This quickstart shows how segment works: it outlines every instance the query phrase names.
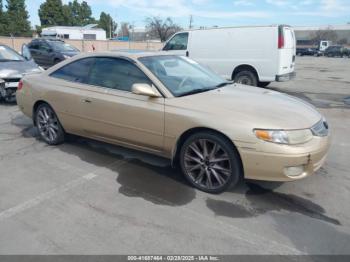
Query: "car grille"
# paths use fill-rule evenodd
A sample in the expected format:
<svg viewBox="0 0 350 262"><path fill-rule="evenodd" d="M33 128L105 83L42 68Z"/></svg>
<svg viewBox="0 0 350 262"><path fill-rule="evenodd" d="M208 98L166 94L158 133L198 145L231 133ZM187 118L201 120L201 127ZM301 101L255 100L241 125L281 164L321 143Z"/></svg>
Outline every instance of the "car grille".
<svg viewBox="0 0 350 262"><path fill-rule="evenodd" d="M320 121L311 128L311 130L314 136L324 137L328 135L329 131L329 127L328 124L325 119L323 119Z"/></svg>

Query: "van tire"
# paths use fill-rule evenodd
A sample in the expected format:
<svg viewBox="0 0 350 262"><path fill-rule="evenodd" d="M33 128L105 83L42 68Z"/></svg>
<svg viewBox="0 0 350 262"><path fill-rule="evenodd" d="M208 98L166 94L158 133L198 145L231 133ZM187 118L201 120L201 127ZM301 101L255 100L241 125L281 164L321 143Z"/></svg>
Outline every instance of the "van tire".
<svg viewBox="0 0 350 262"><path fill-rule="evenodd" d="M243 84L244 85L257 86L258 84L258 79L257 75L253 72L249 70L242 70L235 74L233 79L235 83Z"/></svg>

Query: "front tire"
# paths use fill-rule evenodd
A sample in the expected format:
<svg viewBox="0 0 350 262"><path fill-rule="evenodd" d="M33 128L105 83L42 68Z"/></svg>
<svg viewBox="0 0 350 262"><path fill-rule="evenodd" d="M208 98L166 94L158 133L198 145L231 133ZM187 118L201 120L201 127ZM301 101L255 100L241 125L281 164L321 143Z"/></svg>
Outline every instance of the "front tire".
<svg viewBox="0 0 350 262"><path fill-rule="evenodd" d="M256 74L251 71L247 70L243 70L243 71L238 72L234 77L233 79L235 83L237 83L245 85L253 86L257 86L258 82L258 78L257 78Z"/></svg>
<svg viewBox="0 0 350 262"><path fill-rule="evenodd" d="M242 175L241 166L241 162L237 151L226 138L213 132L201 132L193 135L188 138L183 145L180 152L180 162L183 173L191 185L205 192L212 193L220 193L224 191L229 187L233 187L238 184Z"/></svg>
<svg viewBox="0 0 350 262"><path fill-rule="evenodd" d="M39 132L40 137L48 144L51 145L58 145L64 142L65 138L65 134L64 130L59 121L57 116L54 111L47 103L39 105L39 106L36 111L35 116L35 122Z"/></svg>

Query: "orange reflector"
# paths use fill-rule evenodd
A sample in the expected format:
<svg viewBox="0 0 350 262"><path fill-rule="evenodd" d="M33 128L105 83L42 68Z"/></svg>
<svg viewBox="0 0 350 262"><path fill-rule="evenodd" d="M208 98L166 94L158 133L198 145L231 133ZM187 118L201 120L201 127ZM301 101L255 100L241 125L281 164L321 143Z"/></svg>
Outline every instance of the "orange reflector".
<svg viewBox="0 0 350 262"><path fill-rule="evenodd" d="M269 132L264 130L256 130L255 133L258 138L265 140L270 140L271 138Z"/></svg>

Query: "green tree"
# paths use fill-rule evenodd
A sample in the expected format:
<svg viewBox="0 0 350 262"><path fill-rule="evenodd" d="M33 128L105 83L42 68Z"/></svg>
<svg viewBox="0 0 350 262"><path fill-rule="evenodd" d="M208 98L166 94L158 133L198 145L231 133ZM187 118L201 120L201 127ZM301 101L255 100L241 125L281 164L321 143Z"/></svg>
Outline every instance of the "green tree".
<svg viewBox="0 0 350 262"><path fill-rule="evenodd" d="M92 15L91 7L84 1L80 4L77 0L73 0L73 2L69 2L68 5L68 10L70 19L69 24L73 26L83 26L96 22Z"/></svg>
<svg viewBox="0 0 350 262"><path fill-rule="evenodd" d="M0 35L8 35L8 24L7 15L5 11L4 13L3 6L3 2L4 1L0 0Z"/></svg>
<svg viewBox="0 0 350 262"><path fill-rule="evenodd" d="M92 13L91 8L86 1L83 1L81 4L80 14L80 18L81 20L83 25L91 24L92 23L96 23L96 18L95 20L92 16Z"/></svg>
<svg viewBox="0 0 350 262"><path fill-rule="evenodd" d="M38 12L42 27L48 26L63 25L67 25L68 21L67 22L69 15L68 9L64 8L61 0L46 0L45 2L41 4L39 9Z"/></svg>
<svg viewBox="0 0 350 262"><path fill-rule="evenodd" d="M117 27L117 23L114 21L110 15L104 12L103 11L100 15L99 24L98 22L98 27L104 29L106 32L106 37L109 38L114 36L115 31Z"/></svg>
<svg viewBox="0 0 350 262"><path fill-rule="evenodd" d="M7 0L7 4L6 6L7 10L6 15L8 22L8 31L11 35L16 36L31 36L32 33L31 30L28 13L26 9L25 0Z"/></svg>

